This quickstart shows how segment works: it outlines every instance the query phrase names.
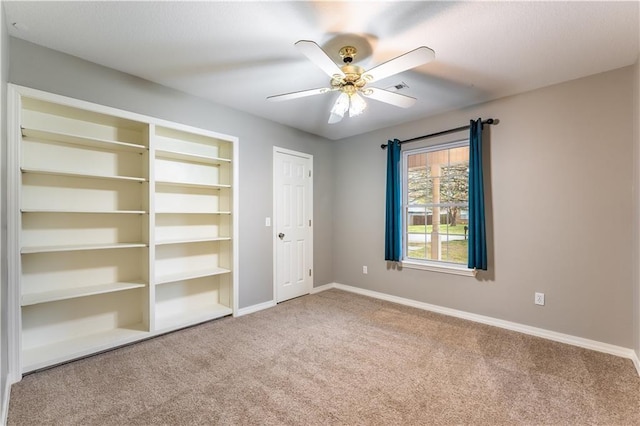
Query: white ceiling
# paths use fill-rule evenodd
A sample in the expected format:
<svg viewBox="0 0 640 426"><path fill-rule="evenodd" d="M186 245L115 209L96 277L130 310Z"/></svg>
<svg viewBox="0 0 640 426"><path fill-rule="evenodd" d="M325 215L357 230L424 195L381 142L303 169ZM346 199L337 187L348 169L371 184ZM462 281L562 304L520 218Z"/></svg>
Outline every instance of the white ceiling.
<svg viewBox="0 0 640 426"><path fill-rule="evenodd" d="M3 1L10 35L57 50L277 122L331 139L339 139L521 92L633 64L637 60L640 47L639 2L414 2L397 1L337 2L315 1L251 2L33 2ZM364 115L327 125L329 111L337 92L276 103L266 101L266 96L328 86L328 77L293 46L300 39L317 41L340 64L337 52L342 45L353 44L361 51L355 62L367 69L424 44L436 51L435 61L375 83L375 87L387 88L404 81L408 87L400 92L419 99L413 107L405 110L370 99Z"/></svg>

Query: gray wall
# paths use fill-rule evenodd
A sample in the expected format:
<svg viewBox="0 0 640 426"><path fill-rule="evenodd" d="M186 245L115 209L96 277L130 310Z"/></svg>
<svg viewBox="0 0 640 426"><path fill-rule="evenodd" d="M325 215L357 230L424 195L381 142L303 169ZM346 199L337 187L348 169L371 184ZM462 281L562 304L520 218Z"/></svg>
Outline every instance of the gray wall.
<svg viewBox="0 0 640 426"><path fill-rule="evenodd" d="M630 348L633 347L632 220L633 129L634 67L621 69L545 88L401 126L381 130L337 142L334 154L336 181L334 189L334 272L336 282ZM416 270L392 270L384 260L384 235L385 153L378 146L392 138L405 139L466 124L476 117L501 119L485 133L490 167L485 176L487 196L489 271L474 278ZM546 307L536 306L533 302L535 291L546 293ZM362 265L368 265L368 275L362 274Z"/></svg>
<svg viewBox="0 0 640 426"><path fill-rule="evenodd" d="M640 117L640 57L634 68L634 106L633 113L635 122L634 131L634 149L633 162L634 166L633 181L633 225L632 229L633 241L632 258L631 260L633 268L632 272L633 288L633 326L634 349L637 357L640 358L640 219Z"/></svg>
<svg viewBox="0 0 640 426"><path fill-rule="evenodd" d="M0 207L0 318L0 404L2 411L9 408L2 405L5 400L5 387L7 380L8 368L7 355L8 327L6 303L7 278L6 241L7 236L6 229L6 186L6 142L7 138L6 129L6 93L8 77L9 39L5 20L4 5L0 3L0 200L2 200Z"/></svg>
<svg viewBox="0 0 640 426"><path fill-rule="evenodd" d="M330 141L234 110L107 68L17 39L10 37L10 59L9 82L67 96L236 136L240 138L240 260L239 307L247 307L273 299L272 260L272 227L264 227L265 217L272 217L272 149L274 145L314 155L314 286L333 282L332 259L332 205L333 171Z"/></svg>
<svg viewBox="0 0 640 426"><path fill-rule="evenodd" d="M522 94L424 120L336 142L313 136L106 68L16 39L10 39L10 82L238 136L241 142L240 199L240 307L246 307L272 299L271 231L264 227L264 217L272 215L271 184L271 158L273 144L314 154L315 285L337 282L626 347L637 347L633 325L639 314L634 315L634 278L633 201L632 197L634 138L634 80L639 79L633 66ZM383 260L385 154L378 146L390 138L405 138L466 124L471 117L498 117L502 123L489 129L486 152L490 161L487 182L490 271L473 278L406 269L401 271L390 270ZM546 292L547 304L543 308L533 304L533 291ZM369 266L369 275L361 274L363 264Z"/></svg>

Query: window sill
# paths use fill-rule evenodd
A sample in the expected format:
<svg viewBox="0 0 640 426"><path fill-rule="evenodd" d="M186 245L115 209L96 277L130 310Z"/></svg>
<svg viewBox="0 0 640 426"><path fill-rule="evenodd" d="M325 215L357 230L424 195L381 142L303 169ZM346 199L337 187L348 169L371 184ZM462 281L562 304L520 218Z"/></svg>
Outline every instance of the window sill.
<svg viewBox="0 0 640 426"><path fill-rule="evenodd" d="M420 262L419 261L403 260L401 263L402 267L413 269L423 270L450 274L475 277L477 272L477 269L470 269L464 266L460 265Z"/></svg>

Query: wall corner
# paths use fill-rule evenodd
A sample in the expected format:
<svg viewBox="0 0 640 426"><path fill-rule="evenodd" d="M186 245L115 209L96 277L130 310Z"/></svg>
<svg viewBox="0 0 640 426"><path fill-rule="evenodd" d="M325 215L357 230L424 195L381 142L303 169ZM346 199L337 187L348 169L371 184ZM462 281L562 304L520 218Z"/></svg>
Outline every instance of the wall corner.
<svg viewBox="0 0 640 426"><path fill-rule="evenodd" d="M632 193L633 201L632 205L633 209L632 216L632 233L633 237L631 254L632 258L633 313L633 348L635 353L636 359L640 359L640 234L640 129L640 55L634 66L633 109L632 108L633 120L633 170Z"/></svg>

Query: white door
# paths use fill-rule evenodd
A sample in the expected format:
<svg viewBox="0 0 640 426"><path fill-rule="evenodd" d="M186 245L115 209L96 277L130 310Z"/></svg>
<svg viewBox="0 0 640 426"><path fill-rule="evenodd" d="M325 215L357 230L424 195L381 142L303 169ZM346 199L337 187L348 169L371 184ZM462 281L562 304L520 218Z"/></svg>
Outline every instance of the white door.
<svg viewBox="0 0 640 426"><path fill-rule="evenodd" d="M312 167L313 157L310 155L274 147L274 167L273 171L274 193L274 291L277 303L296 297L310 293L313 285L312 267L313 249L312 214L313 210L312 202Z"/></svg>

